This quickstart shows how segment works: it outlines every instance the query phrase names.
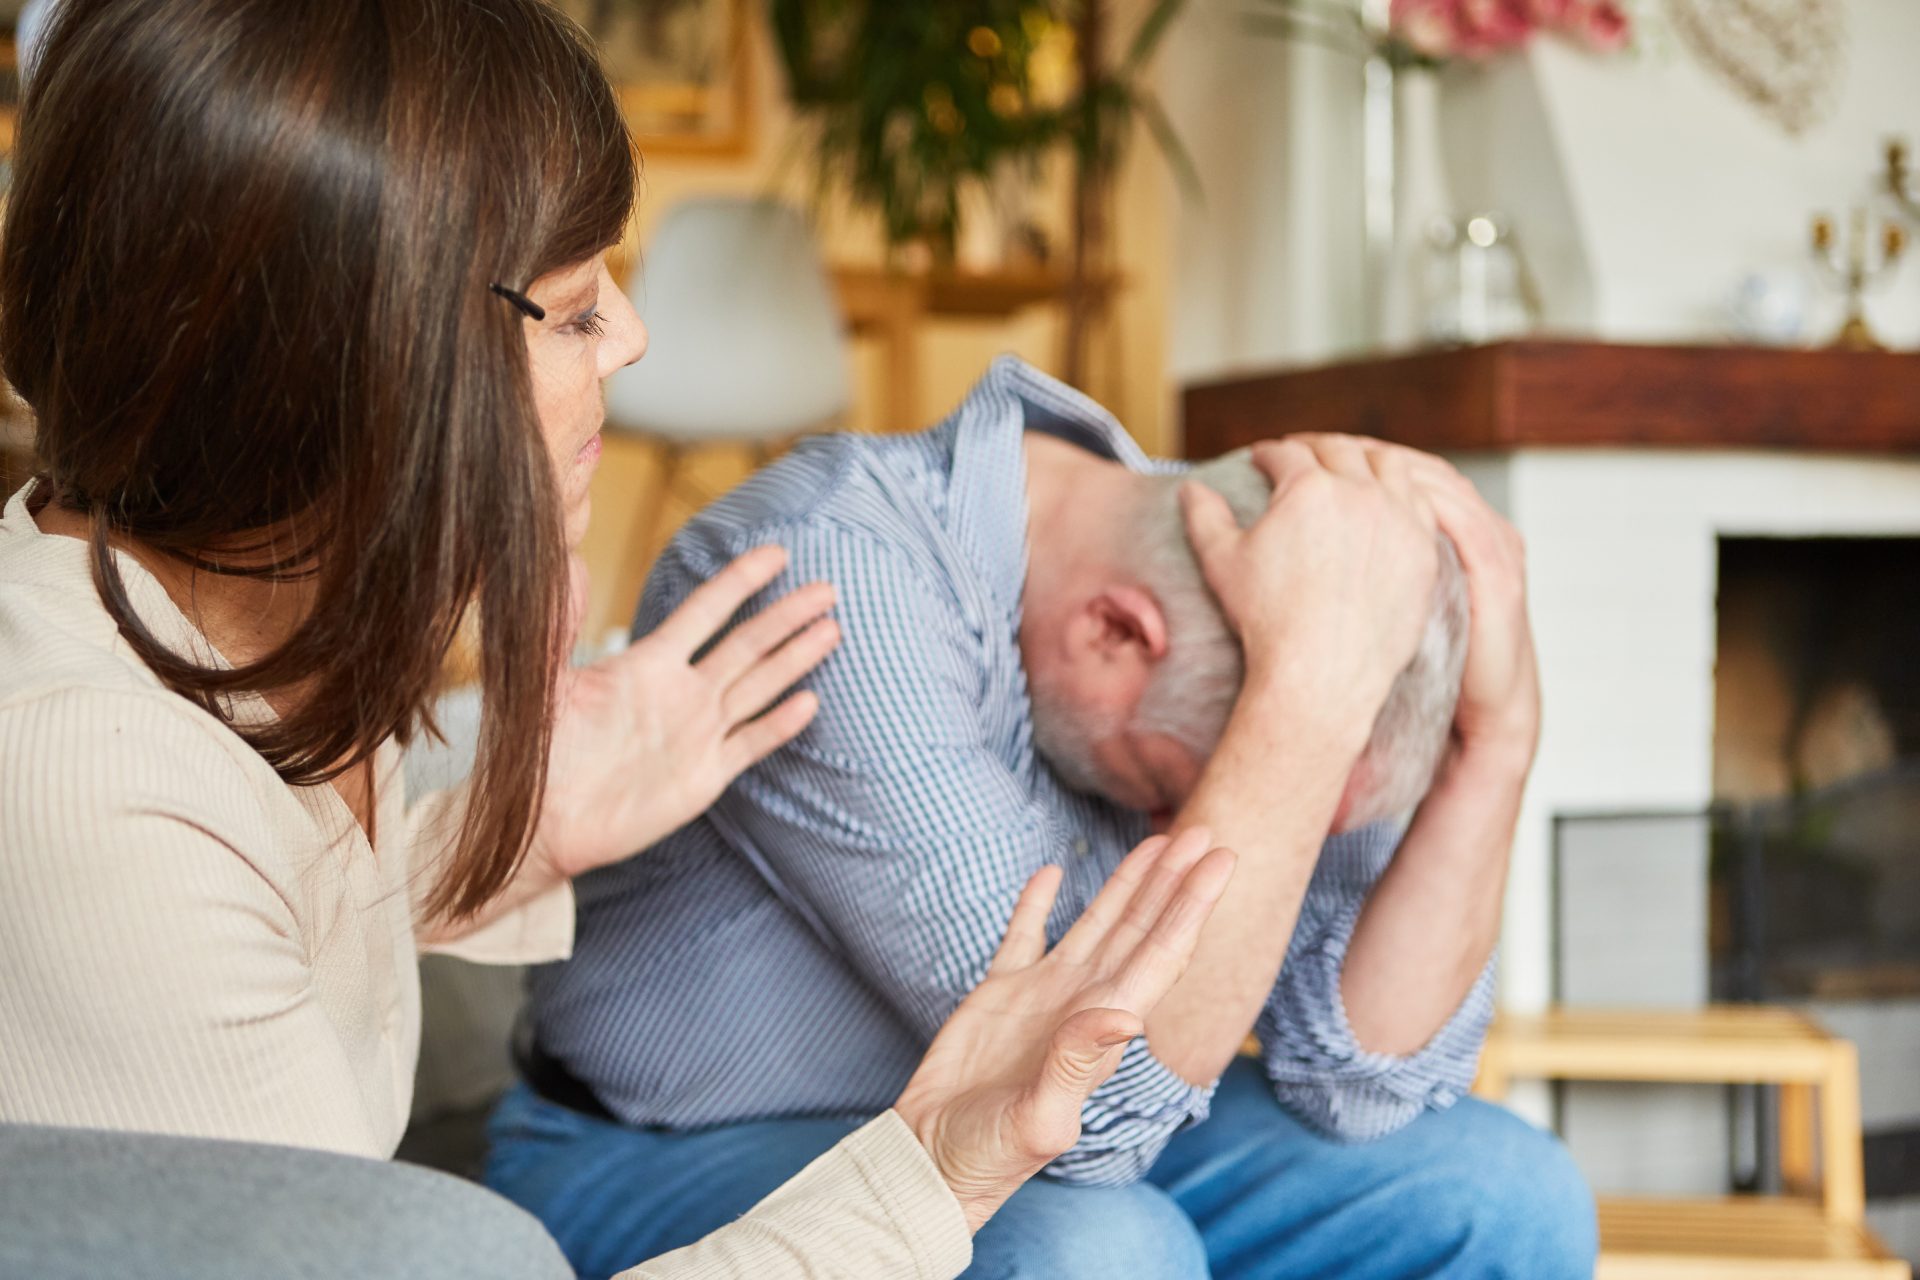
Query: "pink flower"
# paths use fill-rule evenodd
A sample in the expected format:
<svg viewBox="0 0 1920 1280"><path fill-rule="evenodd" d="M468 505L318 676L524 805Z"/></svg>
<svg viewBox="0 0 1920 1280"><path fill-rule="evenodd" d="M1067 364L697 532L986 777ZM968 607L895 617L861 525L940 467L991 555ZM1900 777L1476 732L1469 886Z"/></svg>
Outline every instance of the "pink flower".
<svg viewBox="0 0 1920 1280"><path fill-rule="evenodd" d="M1531 7L1537 0L1392 0L1389 18L1390 29L1418 52L1433 58L1464 57L1480 61L1524 43L1538 26Z"/></svg>
<svg viewBox="0 0 1920 1280"><path fill-rule="evenodd" d="M1457 55L1455 12L1458 0L1391 0L1389 12L1389 30L1418 54L1436 60L1444 60Z"/></svg>
<svg viewBox="0 0 1920 1280"><path fill-rule="evenodd" d="M1613 52L1623 48L1631 38L1631 23L1624 9L1612 0L1591 0L1565 29L1596 51Z"/></svg>
<svg viewBox="0 0 1920 1280"><path fill-rule="evenodd" d="M1612 52L1624 46L1631 37L1631 23L1619 0L1390 0L1389 33L1423 57L1441 61L1462 57L1481 62L1525 44L1536 32L1547 31L1566 36L1600 52Z"/></svg>

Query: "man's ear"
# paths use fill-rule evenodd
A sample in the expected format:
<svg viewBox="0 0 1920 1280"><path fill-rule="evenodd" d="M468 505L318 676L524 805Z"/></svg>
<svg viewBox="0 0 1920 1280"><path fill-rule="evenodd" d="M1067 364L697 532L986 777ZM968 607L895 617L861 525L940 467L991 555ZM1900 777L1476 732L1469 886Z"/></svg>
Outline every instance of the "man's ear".
<svg viewBox="0 0 1920 1280"><path fill-rule="evenodd" d="M1158 663L1168 651L1167 623L1158 603L1149 593L1132 586L1117 585L1106 588L1088 604L1096 623L1094 644L1105 654L1111 655L1126 647L1138 647L1150 662Z"/></svg>

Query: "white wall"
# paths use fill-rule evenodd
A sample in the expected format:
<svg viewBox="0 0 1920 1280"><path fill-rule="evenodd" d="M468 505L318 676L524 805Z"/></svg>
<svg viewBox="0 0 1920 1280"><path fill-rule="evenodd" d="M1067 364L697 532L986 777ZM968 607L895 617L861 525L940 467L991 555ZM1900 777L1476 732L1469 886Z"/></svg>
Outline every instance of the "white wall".
<svg viewBox="0 0 1920 1280"><path fill-rule="evenodd" d="M1246 15L1256 7L1241 0L1194 0L1164 48L1158 73L1168 114L1197 164L1203 189L1201 199L1183 201L1174 220L1174 281L1169 292L1168 373L1176 383L1286 361L1319 359L1357 347L1363 339L1363 260L1359 85L1354 62L1336 54L1252 32Z"/></svg>
<svg viewBox="0 0 1920 1280"><path fill-rule="evenodd" d="M1920 4L1910 0L1850 0L1846 65L1829 116L1796 138L1751 107L1673 39L1649 35L1650 50L1624 58L1597 59L1551 39L1483 74L1458 75L1448 89L1462 115L1479 95L1511 95L1513 81L1528 80L1559 154L1561 174L1517 172L1514 165L1477 191L1456 183L1456 194L1475 203L1509 207L1538 200L1537 188L1563 179L1591 290L1583 329L1609 338L1653 341L1720 335L1727 298L1744 274L1810 275L1810 221L1817 211L1843 214L1849 205L1871 199L1887 136L1898 133L1920 146L1920 91L1914 72L1920 53ZM1920 345L1920 254L1913 254L1873 304L1884 339L1895 345ZM1495 158L1513 150L1538 124L1511 111L1489 121L1478 137L1484 151ZM1823 338L1839 322L1838 298L1819 287L1810 319ZM1565 229L1537 224L1522 231L1557 237ZM1474 141L1455 138L1456 161Z"/></svg>
<svg viewBox="0 0 1920 1280"><path fill-rule="evenodd" d="M1848 68L1831 116L1801 138L1789 137L1700 66L1669 31L1650 27L1640 52L1599 60L1549 39L1486 70L1450 72L1446 99L1449 175L1461 213L1492 205L1514 216L1554 327L1628 341L1719 337L1727 294L1748 272L1807 273L1810 218L1867 195L1887 134L1904 133L1920 148L1920 0L1852 0L1848 5ZM1170 372L1179 380L1278 363L1316 360L1361 345L1362 257L1358 75L1353 63L1334 54L1248 33L1246 0L1197 0L1170 41L1161 70L1170 112L1198 159L1206 188L1205 204L1184 206L1176 219L1177 275L1170 296ZM1874 316L1890 342L1920 345L1919 247L1874 303ZM1816 290L1815 333L1837 322L1837 300Z"/></svg>

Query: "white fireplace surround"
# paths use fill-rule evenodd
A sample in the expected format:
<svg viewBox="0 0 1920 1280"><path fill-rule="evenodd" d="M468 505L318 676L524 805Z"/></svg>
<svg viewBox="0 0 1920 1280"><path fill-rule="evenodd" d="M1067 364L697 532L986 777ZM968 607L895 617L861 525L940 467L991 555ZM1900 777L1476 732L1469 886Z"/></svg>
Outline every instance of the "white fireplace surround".
<svg viewBox="0 0 1920 1280"><path fill-rule="evenodd" d="M1526 538L1531 609L1542 671L1545 718L1538 760L1528 788L1513 856L1505 922L1501 991L1506 1008L1534 1010L1549 1000L1551 980L1550 861L1555 814L1698 809L1711 801L1717 539L1723 536L1920 536L1920 459L1773 452L1570 449L1456 456L1455 461Z"/></svg>

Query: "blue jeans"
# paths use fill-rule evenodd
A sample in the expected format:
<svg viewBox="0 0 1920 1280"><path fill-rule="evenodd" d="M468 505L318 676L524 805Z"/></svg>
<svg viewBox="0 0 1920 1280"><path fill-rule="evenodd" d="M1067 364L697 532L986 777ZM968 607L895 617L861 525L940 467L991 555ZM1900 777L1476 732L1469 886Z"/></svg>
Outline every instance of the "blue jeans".
<svg viewBox="0 0 1920 1280"><path fill-rule="evenodd" d="M1182 1280L1338 1277L1342 1280L1390 1280L1432 1276L1562 1280L1591 1277L1597 1248L1592 1197L1559 1142L1502 1109L1470 1098L1374 1143L1332 1143L1303 1128L1276 1103L1257 1063L1242 1059L1223 1078L1209 1121L1176 1136L1143 1182L1124 1188L1084 1188L1036 1179L1017 1193L976 1236L971 1278ZM775 1120L680 1132L627 1127L582 1116L517 1088L493 1116L486 1182L542 1219L584 1277L600 1277L693 1240L734 1219L857 1126L852 1122L817 1119Z"/></svg>

